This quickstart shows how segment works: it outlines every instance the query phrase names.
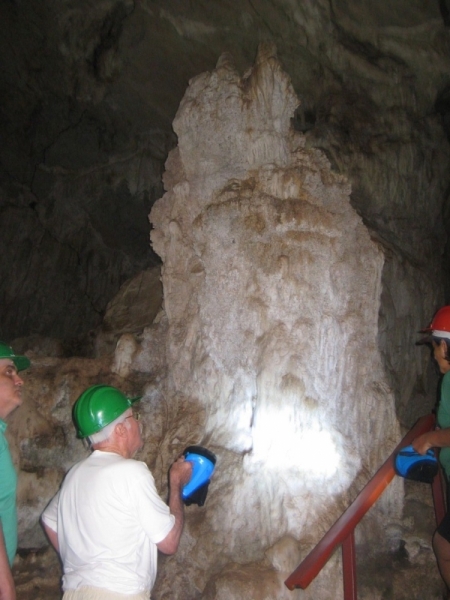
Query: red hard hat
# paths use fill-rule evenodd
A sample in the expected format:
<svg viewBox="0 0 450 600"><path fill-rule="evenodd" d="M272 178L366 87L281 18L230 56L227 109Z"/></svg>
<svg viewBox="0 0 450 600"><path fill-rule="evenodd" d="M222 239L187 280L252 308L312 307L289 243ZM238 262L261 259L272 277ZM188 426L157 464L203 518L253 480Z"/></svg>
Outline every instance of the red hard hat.
<svg viewBox="0 0 450 600"><path fill-rule="evenodd" d="M450 306L448 305L443 307L437 311L428 327L420 331L424 333L429 333L437 337L443 337L450 338ZM439 335L443 333L446 333L446 335Z"/></svg>

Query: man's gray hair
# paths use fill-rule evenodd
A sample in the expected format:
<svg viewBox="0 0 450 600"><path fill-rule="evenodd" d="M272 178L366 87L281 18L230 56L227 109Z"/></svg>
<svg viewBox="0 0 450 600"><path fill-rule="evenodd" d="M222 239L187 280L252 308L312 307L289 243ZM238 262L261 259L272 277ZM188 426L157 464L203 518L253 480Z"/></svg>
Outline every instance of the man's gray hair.
<svg viewBox="0 0 450 600"><path fill-rule="evenodd" d="M91 445L97 444L104 441L108 440L114 430L115 426L125 421L130 415L127 410L123 413L113 421L107 425L99 431L93 434L88 438Z"/></svg>

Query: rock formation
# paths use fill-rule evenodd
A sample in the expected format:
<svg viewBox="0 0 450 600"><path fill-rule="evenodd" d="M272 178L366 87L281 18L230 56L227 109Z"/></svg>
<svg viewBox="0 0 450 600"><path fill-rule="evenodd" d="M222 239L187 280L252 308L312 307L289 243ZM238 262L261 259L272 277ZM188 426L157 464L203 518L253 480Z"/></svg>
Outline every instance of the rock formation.
<svg viewBox="0 0 450 600"><path fill-rule="evenodd" d="M227 57L221 57L216 69L192 80L174 121L179 146L169 156L164 180L167 192L152 208L152 243L163 262L164 306L168 321L168 397L178 397L184 406L201 406L206 414L198 442L210 446L219 455L218 472L203 523L197 523L195 549L186 542L181 557L167 563L168 582L183 582L174 595L192 598L207 589L205 598L290 597L282 585L287 572L277 566L280 560L293 568L299 545L305 546L305 538L317 541L340 513L340 507L384 459L400 437L393 396L386 381L377 344L378 318L384 255L350 203L350 185L344 177L333 173L323 153L306 147L304 135L295 131L292 121L299 102L270 45L261 45L255 66L241 78ZM306 593L305 597L335 598L339 583L330 579ZM264 569L272 590L262 597L253 573ZM391 492L390 519L399 518L402 503L395 485ZM196 573L188 590L180 571L204 569L203 578ZM289 545L290 559L279 559ZM161 584L162 598L170 592Z"/></svg>
<svg viewBox="0 0 450 600"><path fill-rule="evenodd" d="M166 0L83 0L76 3L2 2L0 148L0 337L32 357L23 407L13 415L8 432L19 473L20 554L17 559L18 600L59 600L59 567L47 547L37 518L69 467L87 452L74 436L69 409L82 389L97 382L113 383L130 393L141 393L147 441L141 456L153 470L159 491L165 495L167 468L187 444L203 442L219 455L218 469L204 510L190 507L180 555L162 560L155 598L292 598L281 582L371 475L404 430L435 404L435 380L426 353L414 346L417 331L449 296L449 229L450 103L449 18L446 2L344 0L305 2L183 3ZM398 550L399 540L420 578L416 592L434 599L428 580L438 574L421 515L409 521L398 520L402 498L399 482L358 531L358 543ZM323 600L340 587L337 555L305 595ZM408 586L393 576L383 592L365 584L363 600L390 594L398 600L414 596ZM151 216L153 245L162 260L164 311L161 307L160 261L149 246L148 212L159 197ZM277 43L279 63L270 44L261 47L255 66L248 70L261 39Z"/></svg>

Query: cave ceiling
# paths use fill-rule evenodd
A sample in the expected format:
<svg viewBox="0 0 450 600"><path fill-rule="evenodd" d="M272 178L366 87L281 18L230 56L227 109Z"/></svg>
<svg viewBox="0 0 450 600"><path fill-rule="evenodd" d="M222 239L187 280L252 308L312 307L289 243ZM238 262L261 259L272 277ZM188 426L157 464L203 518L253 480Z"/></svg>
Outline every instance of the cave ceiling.
<svg viewBox="0 0 450 600"><path fill-rule="evenodd" d="M436 100L436 85L448 57L440 55L442 40L429 38L431 26L435 37L440 34L435 22L445 23L438 2L414 2L326 1L196 1L78 1L69 2L4 0L2 10L3 34L1 39L3 64L1 79L3 126L15 136L17 144L27 141L37 160L40 152L48 152L55 137L76 126L83 113L109 120L124 132L136 135L154 128L170 131L173 118L191 77L213 68L222 52L231 52L238 68L245 70L253 63L258 42L269 39L276 43L278 54L299 95L305 94L312 104L323 83L339 85L347 83L356 89L364 89L364 71L378 70L380 80L394 70L401 76L410 77L421 102L430 106ZM344 72L344 63L354 58L354 72ZM38 135L48 134L39 145L29 143ZM433 65L428 62L434 46ZM448 38L443 28L440 36ZM435 86L418 85L428 82Z"/></svg>
<svg viewBox="0 0 450 600"><path fill-rule="evenodd" d="M148 216L152 203L163 194L161 179L168 151L177 143L171 124L191 78L213 69L222 53L228 52L242 74L253 64L259 43L271 40L301 102L293 125L310 136L310 143L324 150L334 167L352 179L354 207L392 244L400 245L413 260L419 237L410 240L411 223L401 226L396 207L385 210L380 200L364 201L370 194L358 178L363 164L348 157L374 154L377 143L392 144L393 123L398 123L397 136L411 145L421 138L419 154L434 153L439 164L429 177L435 181L425 233L443 237L445 233L436 224L444 206L449 182L440 176L448 168L448 144L445 130L450 103L450 60L449 13L446 1L297 0L211 1L151 0L3 0L1 6L0 137L0 200L1 224L0 309L3 315L0 336L9 339L34 333L58 336L79 335L100 323L108 301L116 294L121 284L139 271L159 264L148 243ZM410 218L422 220L422 211L412 205Z"/></svg>

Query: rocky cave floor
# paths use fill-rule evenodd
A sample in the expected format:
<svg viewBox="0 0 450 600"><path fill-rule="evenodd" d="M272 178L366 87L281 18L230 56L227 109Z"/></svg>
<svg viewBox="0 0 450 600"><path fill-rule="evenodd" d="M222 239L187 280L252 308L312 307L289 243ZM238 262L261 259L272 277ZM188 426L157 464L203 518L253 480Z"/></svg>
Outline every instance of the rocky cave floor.
<svg viewBox="0 0 450 600"><path fill-rule="evenodd" d="M431 545L431 537L434 530L434 515L430 487L424 484L405 481L405 502L404 513L401 525L402 537L401 548L394 553L380 554L365 552L363 548L357 547L358 570L357 575L359 600L441 600L448 597L444 594L444 587L437 568ZM20 550L14 565L14 573L17 589L17 600L60 600L62 595L60 591L60 565L55 553L50 547L38 550ZM303 595L299 592L298 599Z"/></svg>

